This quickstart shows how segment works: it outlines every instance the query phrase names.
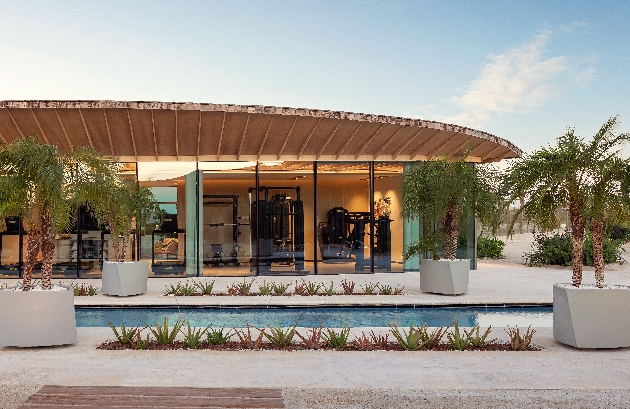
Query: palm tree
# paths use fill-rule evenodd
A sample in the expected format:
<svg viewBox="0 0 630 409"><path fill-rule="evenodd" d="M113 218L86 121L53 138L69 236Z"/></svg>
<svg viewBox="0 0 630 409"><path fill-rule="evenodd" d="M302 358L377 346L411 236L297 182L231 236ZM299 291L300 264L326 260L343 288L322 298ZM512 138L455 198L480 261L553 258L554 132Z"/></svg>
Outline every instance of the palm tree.
<svg viewBox="0 0 630 409"><path fill-rule="evenodd" d="M591 169L590 199L587 213L590 219L590 229L592 238L596 283L597 287L602 288L604 284L604 271L603 238L605 221L615 221L620 222L627 221L630 217L630 160L621 158L619 150L612 150L617 146L630 138L630 134L615 134L614 130L618 127L618 116L613 116L605 123L595 135L590 144L584 146L584 159Z"/></svg>
<svg viewBox="0 0 630 409"><path fill-rule="evenodd" d="M485 165L475 166L465 161L470 151L466 151L458 161L449 161L447 157L419 162L413 167L405 171L402 193L403 217L422 220L426 236L406 247L404 255L405 259L426 252L432 252L435 259L437 243L442 240L445 258L455 260L460 226L465 222L467 211L471 213L482 222L490 226L497 226L501 212L501 201L497 191L497 172ZM441 225L440 231L432 227L432 220L438 220Z"/></svg>
<svg viewBox="0 0 630 409"><path fill-rule="evenodd" d="M63 230L69 223L69 207L65 199L63 190L64 182L64 168L57 148L49 145L39 144L34 135L0 147L0 175L1 181L0 200L3 204L0 210L0 217L20 216L28 233L23 285L23 291L29 291L33 269L37 261L38 253L42 252L42 287L49 290L52 271L52 259L54 251L53 226Z"/></svg>
<svg viewBox="0 0 630 409"><path fill-rule="evenodd" d="M623 199L613 187L620 185L614 180L621 176L620 165L616 152L610 153L611 149L628 138L628 134L614 135L613 131L617 123L618 117L614 116L607 121L598 132L591 143L587 144L570 129L558 139L556 146L545 148L517 160L507 173L503 182L503 190L508 198L507 203L512 203L519 198L526 197L525 202L514 216L508 234L511 234L516 218L522 213L544 230L551 230L555 228L555 212L559 207L568 206L570 216L573 253L572 258L573 271L572 282L573 286L580 286L582 281L583 247L586 225L590 222L596 256L601 264L600 271L601 282L603 286L603 261L602 242L604 218L608 213L618 213L618 205Z"/></svg>
<svg viewBox="0 0 630 409"><path fill-rule="evenodd" d="M109 171L101 172L95 172L90 176L97 179L95 183L88 184L84 183L80 184L76 196L94 215L99 223L109 227L114 255L114 260L121 262L126 259L127 245L129 236L133 234L134 226L136 231L141 232L149 219L157 218L162 214L154 194L148 188L138 188L134 181L125 179L119 174L120 165L115 162L109 162Z"/></svg>
<svg viewBox="0 0 630 409"><path fill-rule="evenodd" d="M72 205L78 205L78 200L72 196L80 185L94 180L88 175L95 170L93 164L108 162L94 150L89 148L79 148L65 155L60 154L57 147L39 143L36 136L32 135L0 146L0 218L11 216L19 216L23 222L28 235L23 280L23 291L30 290L33 270L40 252L42 256L42 288L46 290L51 289L52 263L55 248L54 239L55 232L62 232L68 228L71 222Z"/></svg>

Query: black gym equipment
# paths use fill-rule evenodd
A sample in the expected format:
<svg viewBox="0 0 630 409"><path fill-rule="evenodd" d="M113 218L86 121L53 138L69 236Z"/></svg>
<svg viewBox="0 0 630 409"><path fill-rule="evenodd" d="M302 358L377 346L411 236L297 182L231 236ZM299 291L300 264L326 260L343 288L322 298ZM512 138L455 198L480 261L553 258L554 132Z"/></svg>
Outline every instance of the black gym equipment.
<svg viewBox="0 0 630 409"><path fill-rule="evenodd" d="M323 263L344 262L355 262L355 270L362 271L366 268L370 269L370 259L364 257L364 238L371 222L370 212L351 212L341 207L335 207L327 212L327 222L318 223L318 240ZM379 216L374 223L374 268L391 271L391 219Z"/></svg>
<svg viewBox="0 0 630 409"><path fill-rule="evenodd" d="M260 274L277 274L288 273L309 274L304 269L304 218L303 203L300 199L300 187L272 187L260 186L257 196L252 199L252 194L257 189L253 187L249 188L250 199L252 254L250 265L250 270L254 272L258 266ZM286 195L286 191L295 191L295 198ZM280 266L290 267L285 270Z"/></svg>
<svg viewBox="0 0 630 409"><path fill-rule="evenodd" d="M240 246L238 244L238 238L240 234L239 226L241 225L238 221L238 195L203 195L203 206L232 206L232 223L207 223L203 225L218 229L225 228L231 228L232 243L211 243L211 248L209 253L204 252L204 264L216 267L220 267L227 265L240 266L238 258ZM225 252L224 245L231 247L228 251ZM213 237L211 240L217 241ZM206 254L210 255L207 258Z"/></svg>

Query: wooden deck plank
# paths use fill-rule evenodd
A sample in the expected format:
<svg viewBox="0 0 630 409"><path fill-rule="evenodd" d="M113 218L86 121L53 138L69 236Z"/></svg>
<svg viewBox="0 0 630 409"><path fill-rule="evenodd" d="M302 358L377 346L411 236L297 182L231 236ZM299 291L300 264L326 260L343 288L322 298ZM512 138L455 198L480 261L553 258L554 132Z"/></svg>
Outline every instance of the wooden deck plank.
<svg viewBox="0 0 630 409"><path fill-rule="evenodd" d="M74 405L67 406L35 405L22 405L17 409L53 409L57 408L76 409L136 409L155 408L155 406L143 406L142 402L134 404L132 407L128 406L96 406ZM185 406L185 409L227 409L224 407L207 407Z"/></svg>
<svg viewBox="0 0 630 409"><path fill-rule="evenodd" d="M188 397L183 395L175 396L160 396L102 395L41 394L36 393L27 399L23 406L27 408L31 405L45 405L61 407L72 405L99 406L153 407L158 408L279 408L284 408L283 398L254 398L232 397L210 397L204 396Z"/></svg>
<svg viewBox="0 0 630 409"><path fill-rule="evenodd" d="M85 395L112 395L155 396L197 396L220 397L273 398L283 398L282 389L250 388L201 388L179 387L137 387L115 386L67 386L45 385L37 392L40 394L62 394Z"/></svg>

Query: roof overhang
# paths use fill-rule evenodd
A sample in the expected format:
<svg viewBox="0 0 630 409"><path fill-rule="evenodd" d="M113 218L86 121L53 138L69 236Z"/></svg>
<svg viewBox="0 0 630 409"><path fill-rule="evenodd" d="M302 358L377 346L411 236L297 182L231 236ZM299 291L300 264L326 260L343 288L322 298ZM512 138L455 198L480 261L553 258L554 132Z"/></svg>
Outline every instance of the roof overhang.
<svg viewBox="0 0 630 409"><path fill-rule="evenodd" d="M258 160L303 161L412 161L444 156L454 158L470 147L469 161L487 163L521 156L521 150L505 139L466 127L425 120L345 112L295 108L198 103L139 102L113 101L0 101L0 142L9 143L21 137L35 134L49 144L57 145L62 152L68 152L72 147L91 146L103 154L123 161L254 161Z"/></svg>

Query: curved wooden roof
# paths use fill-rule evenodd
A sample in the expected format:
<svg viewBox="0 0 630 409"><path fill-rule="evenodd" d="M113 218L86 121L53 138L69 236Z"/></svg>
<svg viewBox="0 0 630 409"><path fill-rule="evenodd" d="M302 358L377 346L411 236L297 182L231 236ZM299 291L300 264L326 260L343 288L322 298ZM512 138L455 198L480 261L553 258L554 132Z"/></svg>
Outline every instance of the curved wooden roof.
<svg viewBox="0 0 630 409"><path fill-rule="evenodd" d="M421 160L436 156L456 157L468 146L472 147L469 161L490 162L521 156L521 151L509 141L484 132L460 126L425 120L344 112L296 108L199 103L136 102L116 101L51 101L0 101L0 141L7 143L24 136L35 134L50 144L57 145L62 152L81 145L96 147L102 154L117 157L121 161L186 161L315 160L366 160L391 161Z"/></svg>

